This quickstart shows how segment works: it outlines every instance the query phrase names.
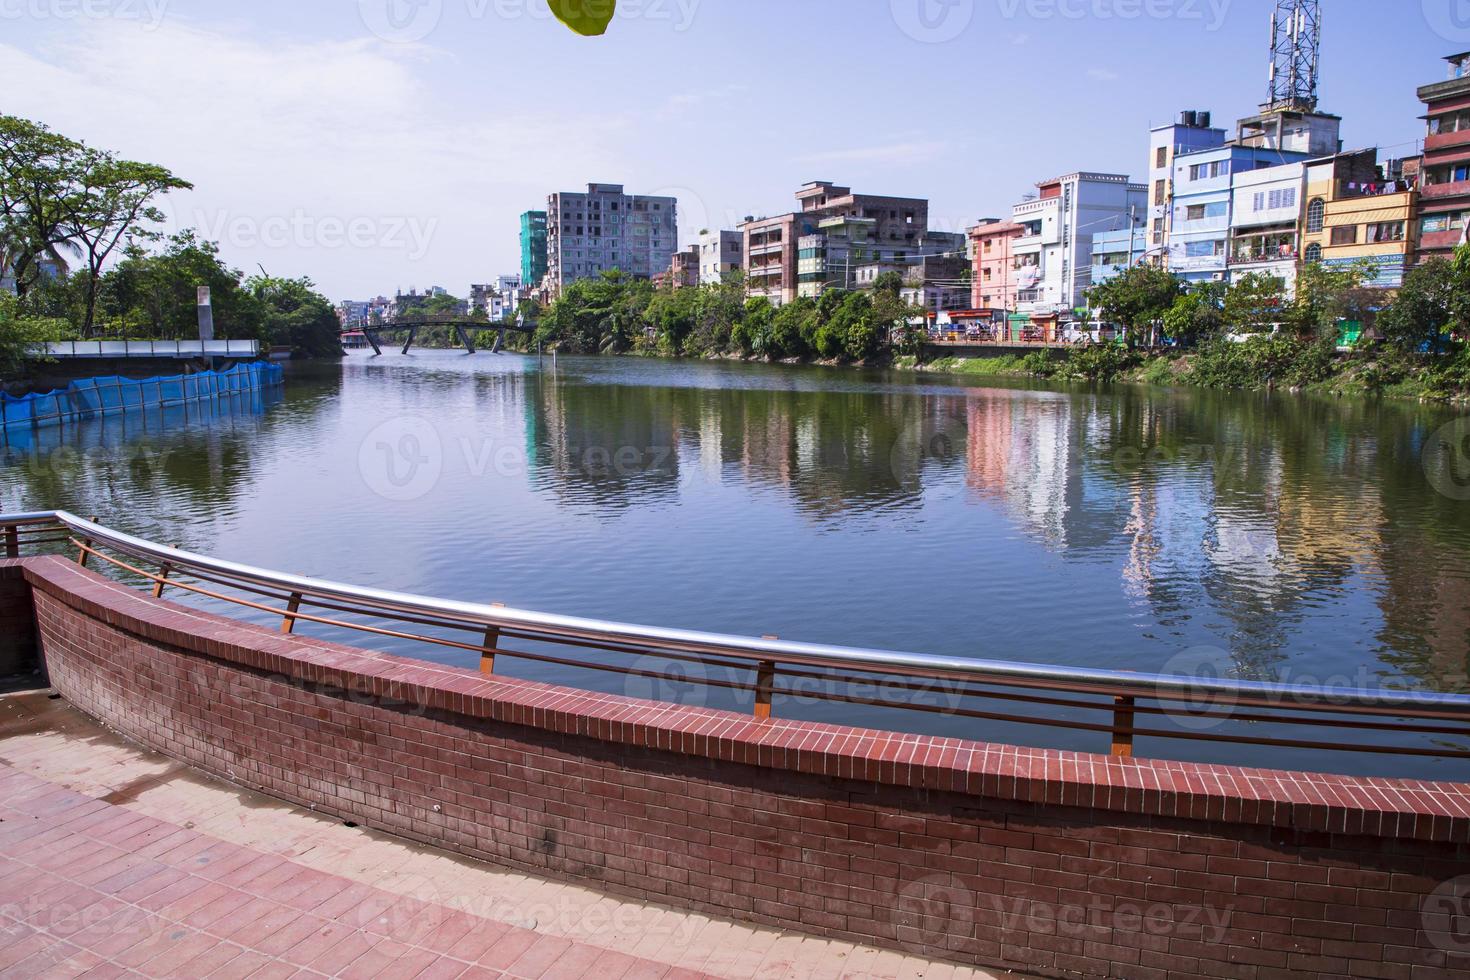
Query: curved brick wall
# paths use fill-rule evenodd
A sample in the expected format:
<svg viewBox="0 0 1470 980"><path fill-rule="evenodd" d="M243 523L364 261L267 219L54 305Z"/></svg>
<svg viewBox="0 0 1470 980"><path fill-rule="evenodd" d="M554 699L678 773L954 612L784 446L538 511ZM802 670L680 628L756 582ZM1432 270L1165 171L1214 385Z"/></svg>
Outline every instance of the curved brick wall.
<svg viewBox="0 0 1470 980"><path fill-rule="evenodd" d="M58 558L0 563L0 576L28 581L42 655L55 687L78 707L144 744L241 784L379 829L503 864L594 884L613 892L932 956L1053 976L1085 974L1139 978L1320 976L1427 977L1468 975L1470 936L1451 915L1445 882L1470 873L1470 787L1133 761L739 716L512 681L267 632L131 592Z"/></svg>

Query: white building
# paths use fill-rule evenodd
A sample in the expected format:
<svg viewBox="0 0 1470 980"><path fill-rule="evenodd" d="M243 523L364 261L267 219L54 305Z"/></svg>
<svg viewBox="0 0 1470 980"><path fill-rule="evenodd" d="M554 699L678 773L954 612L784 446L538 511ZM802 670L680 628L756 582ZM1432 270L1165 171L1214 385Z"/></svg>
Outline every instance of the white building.
<svg viewBox="0 0 1470 980"><path fill-rule="evenodd" d="M617 270L635 278L649 279L667 270L677 249L677 200L672 197L651 197L625 194L622 184L589 184L586 193L558 192L548 197L548 283L555 294L577 280L595 277L606 271Z"/></svg>
<svg viewBox="0 0 1470 980"><path fill-rule="evenodd" d="M1244 276L1254 273L1267 274L1280 279L1286 284L1288 292L1294 292L1299 251L1299 218L1305 190L1305 163L1295 162L1276 166L1235 172L1232 179L1229 276L1231 282L1239 282Z"/></svg>
<svg viewBox="0 0 1470 980"><path fill-rule="evenodd" d="M708 285L721 284L730 272L741 270L743 264L744 232L723 230L714 232L703 232L698 245L700 260L700 283Z"/></svg>
<svg viewBox="0 0 1470 980"><path fill-rule="evenodd" d="M1013 207L1013 221L1023 226L1023 235L1012 244L1017 312L1034 318L1068 314L1085 303L1086 293L1091 284L1093 234L1121 230L1144 220L1148 202L1146 188L1123 175L1078 172L1038 184L1038 194Z"/></svg>

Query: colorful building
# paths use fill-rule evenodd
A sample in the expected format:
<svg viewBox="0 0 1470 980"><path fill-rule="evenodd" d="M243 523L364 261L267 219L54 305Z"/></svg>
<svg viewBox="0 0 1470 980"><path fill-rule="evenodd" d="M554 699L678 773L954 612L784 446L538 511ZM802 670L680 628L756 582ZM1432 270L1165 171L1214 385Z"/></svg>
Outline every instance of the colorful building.
<svg viewBox="0 0 1470 980"><path fill-rule="evenodd" d="M1305 164L1297 162L1237 172L1232 176L1229 272L1231 282L1237 282L1247 275L1264 275L1280 280L1289 292L1294 291L1300 254L1300 220L1305 189Z"/></svg>
<svg viewBox="0 0 1470 980"><path fill-rule="evenodd" d="M972 307L978 309L1010 311L1015 309L1016 289L1014 244L1024 233L1025 229L1019 223L990 218L983 220L969 230L973 258Z"/></svg>
<svg viewBox="0 0 1470 980"><path fill-rule="evenodd" d="M1418 161L1392 161L1380 166L1374 148L1312 161L1306 165L1306 201L1301 217L1302 261L1332 268L1367 266L1373 270L1366 284L1380 289L1401 287L1406 269L1415 262L1418 229L1415 217L1418 201L1416 173Z"/></svg>
<svg viewBox="0 0 1470 980"><path fill-rule="evenodd" d="M520 226L521 281L526 287L534 289L539 286L547 272L548 262L548 232L547 213L543 211L529 211L521 215Z"/></svg>
<svg viewBox="0 0 1470 980"><path fill-rule="evenodd" d="M1090 281L1093 285L1103 283L1121 274L1127 269L1142 263L1148 254L1149 232L1142 226L1127 229L1094 234L1092 241L1092 261Z"/></svg>
<svg viewBox="0 0 1470 980"><path fill-rule="evenodd" d="M1149 204L1147 220L1147 254L1158 264L1167 266L1169 255L1167 246L1173 227L1174 164L1177 157L1223 146L1226 141L1226 130L1211 127L1211 112L1186 111L1181 113L1177 123L1153 128L1150 133L1148 182Z"/></svg>
<svg viewBox="0 0 1470 980"><path fill-rule="evenodd" d="M1423 177L1419 197L1418 256L1421 260L1437 256L1446 257L1464 240L1467 216L1470 212L1470 51L1446 58L1449 68L1449 79L1418 88L1418 97L1426 106L1427 133L1424 146Z"/></svg>

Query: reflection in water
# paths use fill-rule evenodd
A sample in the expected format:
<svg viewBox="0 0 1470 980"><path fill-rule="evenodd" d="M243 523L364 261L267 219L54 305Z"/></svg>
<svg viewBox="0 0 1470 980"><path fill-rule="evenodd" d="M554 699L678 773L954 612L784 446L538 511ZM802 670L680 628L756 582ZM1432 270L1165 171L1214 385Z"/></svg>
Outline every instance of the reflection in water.
<svg viewBox="0 0 1470 980"><path fill-rule="evenodd" d="M888 373L618 359L546 359L418 353L290 374L284 398L258 395L199 411L106 420L4 448L0 500L8 510L61 506L155 538L257 564L378 586L634 621L940 653L1160 671L1184 650L1217 650L1231 673L1248 678L1470 689L1470 505L1437 493L1423 474L1419 450L1451 413L1418 405L1141 388L1076 390L982 387ZM437 435L436 478L413 500L384 499L360 449L398 420L424 420ZM948 732L988 734L956 722Z"/></svg>

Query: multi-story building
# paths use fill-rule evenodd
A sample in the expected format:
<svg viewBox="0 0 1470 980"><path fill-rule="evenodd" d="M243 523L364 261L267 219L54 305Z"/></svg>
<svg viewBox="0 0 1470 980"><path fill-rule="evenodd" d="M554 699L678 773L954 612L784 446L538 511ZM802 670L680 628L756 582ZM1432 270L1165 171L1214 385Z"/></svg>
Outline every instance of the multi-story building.
<svg viewBox="0 0 1470 980"><path fill-rule="evenodd" d="M1300 218L1305 189L1305 164L1289 163L1234 174L1232 178L1231 215L1231 235L1229 255L1230 282L1236 282L1250 274L1267 275L1282 281L1290 293L1294 290L1300 254Z"/></svg>
<svg viewBox="0 0 1470 980"><path fill-rule="evenodd" d="M539 286L546 275L548 266L548 220L546 211L527 211L520 216L520 228L521 280L525 287L533 289Z"/></svg>
<svg viewBox="0 0 1470 980"><path fill-rule="evenodd" d="M1378 288L1401 287L1406 269L1415 261L1418 232L1416 220L1418 159L1378 163L1376 149L1367 149L1306 163L1306 201L1301 218L1301 239L1304 263L1318 263L1330 268L1368 266L1372 271L1365 285Z"/></svg>
<svg viewBox="0 0 1470 980"><path fill-rule="evenodd" d="M699 280L702 284L713 285L723 283L731 274L742 270L744 243L744 235L739 231L722 230L702 233L699 244L700 262Z"/></svg>
<svg viewBox="0 0 1470 980"><path fill-rule="evenodd" d="M826 181L807 182L796 194L802 210L792 214L746 221L744 262L749 294L764 296L779 304L792 301L799 295L817 296L828 285L851 286L858 266L881 260L882 254L902 255L901 265L912 255L921 254L926 237L929 209L927 200L876 195L854 194L849 188Z"/></svg>
<svg viewBox="0 0 1470 980"><path fill-rule="evenodd" d="M817 219L803 214L791 213L769 218L748 218L742 225L744 262L748 295L764 297L777 306L794 301L798 294L798 244L801 238L816 231Z"/></svg>
<svg viewBox="0 0 1470 980"><path fill-rule="evenodd" d="M1092 242L1092 267L1090 282L1094 285L1106 282L1121 274L1127 269L1142 263L1149 254L1147 244L1150 240L1149 232L1140 225L1132 228L1093 234Z"/></svg>
<svg viewBox="0 0 1470 980"><path fill-rule="evenodd" d="M497 292L494 286L487 284L470 284L467 300L468 313L472 315L483 312L489 317L492 298L496 297Z"/></svg>
<svg viewBox="0 0 1470 980"><path fill-rule="evenodd" d="M903 270L904 283L900 297L910 305L922 308L932 314L970 309L971 294L970 279L972 272L971 261L962 245L959 249L951 249L922 257Z"/></svg>
<svg viewBox="0 0 1470 980"><path fill-rule="evenodd" d="M1449 79L1418 88L1418 98L1425 104L1428 130L1425 140L1419 203L1418 256L1421 261L1433 257L1447 257L1465 238L1466 221L1470 216L1470 51L1446 58L1449 68Z"/></svg>
<svg viewBox="0 0 1470 980"><path fill-rule="evenodd" d="M668 273L667 282L675 288L699 285L700 279L700 270L701 254L699 245L691 245L687 249L674 253Z"/></svg>
<svg viewBox="0 0 1470 980"><path fill-rule="evenodd" d="M677 202L674 197L651 197L626 194L621 184L589 184L586 192L558 192L549 196L547 215L548 280L552 294L557 295L570 283L616 270L634 278L650 279L669 268L676 250Z"/></svg>
<svg viewBox="0 0 1470 980"><path fill-rule="evenodd" d="M521 276L500 276L489 300L488 315L492 322L501 322L518 311L524 286Z"/></svg>
<svg viewBox="0 0 1470 980"><path fill-rule="evenodd" d="M1014 243L1026 232L1021 224L988 217L969 230L973 253L972 307L978 310L1010 311L1015 309L1016 296Z"/></svg>
<svg viewBox="0 0 1470 980"><path fill-rule="evenodd" d="M1174 162L1177 157L1223 146L1226 140L1226 130L1211 127L1211 112L1184 111L1177 123L1153 128L1150 133L1148 193L1149 201L1147 220L1147 255L1158 264L1167 266L1169 255L1167 246L1173 225Z"/></svg>
<svg viewBox="0 0 1470 980"><path fill-rule="evenodd" d="M1022 226L1022 234L1011 243L1016 314L1052 326L1082 305L1091 282L1093 235L1130 228L1147 211L1147 190L1124 175L1078 172L1037 184L1039 192L1013 207L1013 221Z"/></svg>

